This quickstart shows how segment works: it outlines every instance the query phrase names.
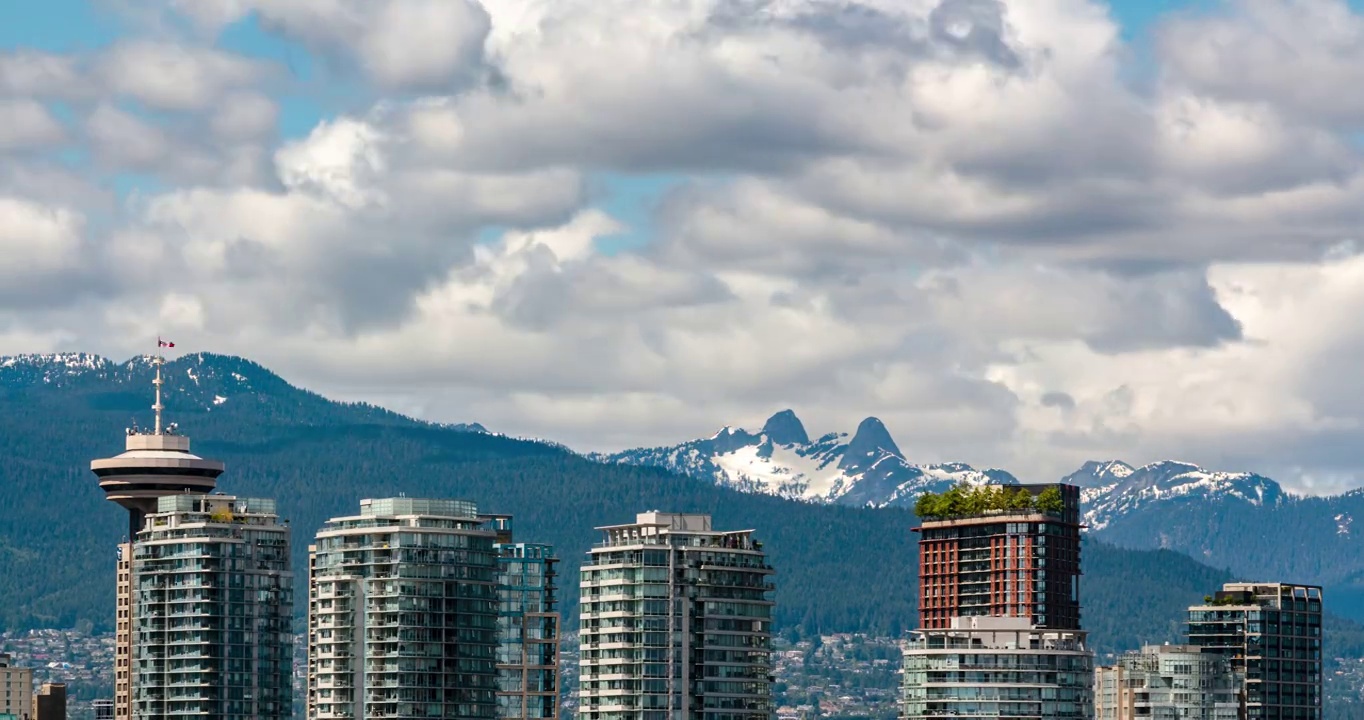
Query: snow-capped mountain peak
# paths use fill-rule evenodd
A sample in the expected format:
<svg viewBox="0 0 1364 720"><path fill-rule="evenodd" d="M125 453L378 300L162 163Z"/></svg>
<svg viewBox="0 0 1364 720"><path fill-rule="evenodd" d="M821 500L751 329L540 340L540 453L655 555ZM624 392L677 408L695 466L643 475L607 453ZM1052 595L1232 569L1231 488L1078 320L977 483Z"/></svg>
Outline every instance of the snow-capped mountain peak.
<svg viewBox="0 0 1364 720"><path fill-rule="evenodd" d="M903 455L882 422L874 417L868 417L861 422L843 454L839 464L841 468L854 471L864 469L888 456L893 456L903 459Z"/></svg>
<svg viewBox="0 0 1364 720"><path fill-rule="evenodd" d="M1177 461L1158 461L1138 468L1116 461L1106 463L1090 461L1062 481L1082 486L1082 501L1086 522L1093 530L1102 530L1116 520L1156 503L1165 503L1215 500L1224 498L1256 505L1277 505L1288 497L1276 481L1253 473L1208 471L1192 463Z"/></svg>
<svg viewBox="0 0 1364 720"><path fill-rule="evenodd" d="M666 447L633 449L613 454L595 454L588 456L599 461L661 467L677 473L752 492L763 492L793 499L864 506L909 505L924 491L940 491L956 483L1017 483L1011 475L999 470L979 471L964 464L916 465L908 462L884 424L873 416L862 421L850 439L847 433L831 432L811 441L801 420L789 409L772 415L757 434L727 425L713 436Z"/></svg>
<svg viewBox="0 0 1364 720"><path fill-rule="evenodd" d="M1083 464L1080 469L1063 478L1062 482L1075 485L1084 488L1096 488L1109 487L1136 472L1135 468L1121 461L1115 460L1107 461L1089 461Z"/></svg>

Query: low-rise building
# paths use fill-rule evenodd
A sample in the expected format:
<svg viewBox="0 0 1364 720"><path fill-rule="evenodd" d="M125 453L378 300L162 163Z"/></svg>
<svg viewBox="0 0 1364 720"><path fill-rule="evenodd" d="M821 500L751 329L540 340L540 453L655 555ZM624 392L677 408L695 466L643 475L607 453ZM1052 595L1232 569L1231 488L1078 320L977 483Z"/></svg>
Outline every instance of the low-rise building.
<svg viewBox="0 0 1364 720"><path fill-rule="evenodd" d="M43 683L39 691L33 698L33 712L30 720L66 720L67 702L66 685L62 683L49 683Z"/></svg>
<svg viewBox="0 0 1364 720"><path fill-rule="evenodd" d="M0 654L0 715L12 715L17 718L22 718L29 714L32 704L33 669L14 666L11 654Z"/></svg>
<svg viewBox="0 0 1364 720"><path fill-rule="evenodd" d="M1237 720L1240 714L1242 678L1227 658L1187 645L1158 645L1144 647L1139 651L1125 654L1113 665L1095 668L1095 720L1135 720L1139 718L1157 720Z"/></svg>

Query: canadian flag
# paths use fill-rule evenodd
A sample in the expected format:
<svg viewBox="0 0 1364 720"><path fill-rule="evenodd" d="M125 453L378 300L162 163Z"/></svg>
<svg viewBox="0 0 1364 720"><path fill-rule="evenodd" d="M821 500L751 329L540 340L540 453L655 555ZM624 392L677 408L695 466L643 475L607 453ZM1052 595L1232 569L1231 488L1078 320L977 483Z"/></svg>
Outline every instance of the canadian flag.
<svg viewBox="0 0 1364 720"><path fill-rule="evenodd" d="M167 347L171 348L175 347L175 343L163 340L158 337L158 347Z"/></svg>

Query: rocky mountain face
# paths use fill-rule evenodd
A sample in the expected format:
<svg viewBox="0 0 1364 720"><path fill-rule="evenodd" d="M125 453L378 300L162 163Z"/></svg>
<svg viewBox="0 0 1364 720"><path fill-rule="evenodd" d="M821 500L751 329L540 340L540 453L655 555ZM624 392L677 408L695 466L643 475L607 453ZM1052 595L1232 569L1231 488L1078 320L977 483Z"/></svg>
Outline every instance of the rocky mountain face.
<svg viewBox="0 0 1364 720"><path fill-rule="evenodd" d="M774 414L758 432L726 426L713 436L666 447L642 448L610 454L594 454L589 457L600 462L659 467L675 473L750 492L761 492L790 499L870 507L910 506L920 493L941 491L961 481L973 484L1017 484L1015 477L1001 470L978 470L962 463L919 465L908 461L881 420L871 417L864 419L852 434L832 432L811 440L801 420L789 409Z"/></svg>

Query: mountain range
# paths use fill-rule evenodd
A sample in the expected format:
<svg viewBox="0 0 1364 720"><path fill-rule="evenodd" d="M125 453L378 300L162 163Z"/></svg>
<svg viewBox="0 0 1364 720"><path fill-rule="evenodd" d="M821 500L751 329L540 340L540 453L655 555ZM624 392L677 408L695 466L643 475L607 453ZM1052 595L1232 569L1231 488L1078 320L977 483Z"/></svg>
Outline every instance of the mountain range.
<svg viewBox="0 0 1364 720"><path fill-rule="evenodd" d="M977 470L961 463L918 465L909 463L882 422L873 416L863 420L853 434L833 432L811 440L799 418L789 409L774 414L757 433L726 426L710 438L693 440L669 447L643 448L609 454L588 455L599 462L659 467L672 472L748 492L762 492L790 499L869 507L912 506L914 499L923 492L937 492L962 482L974 484L1017 484L1017 479L1000 469Z"/></svg>
<svg viewBox="0 0 1364 720"><path fill-rule="evenodd" d="M811 442L793 414L780 414L765 429L752 457L804 457L810 480L778 476L773 493L745 491L704 480L657 467L587 459L556 444L505 437L476 425L433 425L366 404L338 403L292 385L262 366L243 358L197 353L176 358L165 365L167 417L191 437L196 454L225 461L228 469L218 483L221 492L274 498L292 527L295 569L304 573L308 540L327 518L354 512L361 498L397 495L468 498L485 511L514 514L518 539L553 543L563 561L563 608L570 628L575 624L578 562L598 537L594 527L630 521L636 512L654 509L711 513L718 527L757 528L777 569L777 623L784 633L866 632L898 634L912 627L916 611L917 563L913 514L902 506L916 488L942 487L957 480L1010 482L1011 476L955 466L911 467L880 423L867 423L852 437L834 435ZM0 356L0 603L0 626L9 629L113 624L114 546L125 530L122 512L103 499L88 460L122 452L125 426L150 422L152 366L145 357L118 363L92 354ZM1096 538L1085 543L1085 623L1097 648L1110 651L1177 638L1182 609L1233 576L1219 562L1199 562L1168 549L1123 549ZM1330 653L1364 657L1364 630L1333 617ZM698 454L730 444L747 446L749 435L733 429L692 448ZM856 500L893 497L879 508Z"/></svg>
<svg viewBox="0 0 1364 720"><path fill-rule="evenodd" d="M1364 517L1364 490L1331 497L1304 497L1287 492L1273 479L1254 473L1207 470L1191 463L1170 460L1135 466L1116 460L1088 462L1059 480L1081 486L1083 514L1090 536L1125 548L1174 550L1245 577L1324 584L1337 609L1364 621L1364 556L1360 529L1353 526L1354 517ZM726 426L713 436L664 447L643 448L588 456L601 463L652 466L746 492L767 493L801 501L878 508L911 506L920 492L940 492L958 482L1015 484L1019 480L1003 469L976 469L964 463L917 464L906 458L881 420L869 416L852 434L830 433L811 441L795 412L786 409L773 415L757 433Z"/></svg>

